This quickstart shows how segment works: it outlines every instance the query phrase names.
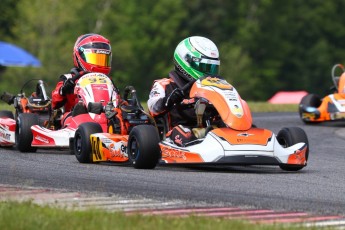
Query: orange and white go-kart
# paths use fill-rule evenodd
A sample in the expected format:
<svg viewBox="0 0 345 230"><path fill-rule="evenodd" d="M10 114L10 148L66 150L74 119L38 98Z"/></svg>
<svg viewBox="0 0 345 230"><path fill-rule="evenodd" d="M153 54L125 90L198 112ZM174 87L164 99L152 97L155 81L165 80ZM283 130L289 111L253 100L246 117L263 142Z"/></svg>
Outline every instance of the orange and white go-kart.
<svg viewBox="0 0 345 230"><path fill-rule="evenodd" d="M105 113L108 119L107 128L107 132L104 132L100 124L93 122L88 122L80 125L75 133L74 140L74 152L77 159L80 163L88 163L107 162L109 161L121 163L132 163L137 168L154 168L159 160L160 156L158 145L153 145L151 151L140 156L136 161L132 161L131 157L128 155L127 150L128 141L132 136L136 136L147 149L152 142L156 143L160 142L154 119L144 110L137 97L135 88L127 85L120 103L116 107L111 103L105 106L95 103L89 103L88 109L91 110ZM138 136L136 126L145 126L149 136Z"/></svg>
<svg viewBox="0 0 345 230"><path fill-rule="evenodd" d="M308 94L302 98L299 107L299 113L301 118L303 122L308 123L317 123L329 121L345 121L345 70L344 66L340 64L337 64L333 66L331 75L334 86L335 92L326 96L323 98L316 94ZM340 76L338 75L340 71Z"/></svg>
<svg viewBox="0 0 345 230"><path fill-rule="evenodd" d="M167 125L162 125L143 124L135 126L126 138L119 140L120 134L98 133L93 131L101 130L90 130L84 137L91 136L91 144L82 154L89 154L90 162L105 161L118 161L122 158L124 162L130 162L137 168L153 168L159 156L161 164L180 164L191 165L205 164L216 165L220 164L231 165L278 165L282 170L295 171L299 170L307 165L309 149L307 136L303 129L296 127L282 128L277 135L269 130L255 127L252 123L252 118L250 110L247 104L240 96L234 87L223 79L212 77L205 77L194 82L190 91L190 97L196 112L198 122L198 126L192 129L198 139L185 144L182 148L168 138L160 137L159 133Z"/></svg>

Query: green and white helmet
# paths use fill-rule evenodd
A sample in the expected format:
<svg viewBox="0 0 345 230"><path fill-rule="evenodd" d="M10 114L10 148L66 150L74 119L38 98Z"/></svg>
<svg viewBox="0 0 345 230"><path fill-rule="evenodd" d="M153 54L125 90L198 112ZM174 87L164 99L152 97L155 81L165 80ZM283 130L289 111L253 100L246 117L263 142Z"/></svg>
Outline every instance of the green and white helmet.
<svg viewBox="0 0 345 230"><path fill-rule="evenodd" d="M210 40L204 37L196 36L192 36L181 41L176 48L174 54L174 61L176 70L180 72L182 77L189 81L193 79L198 79L203 76L214 76L219 74L219 65L220 67L219 52L217 46Z"/></svg>

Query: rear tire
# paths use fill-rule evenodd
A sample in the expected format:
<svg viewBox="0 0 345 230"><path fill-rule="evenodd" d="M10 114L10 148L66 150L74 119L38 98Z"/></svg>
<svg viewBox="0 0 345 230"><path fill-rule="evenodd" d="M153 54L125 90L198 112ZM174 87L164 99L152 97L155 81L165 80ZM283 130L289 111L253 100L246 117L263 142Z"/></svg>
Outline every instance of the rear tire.
<svg viewBox="0 0 345 230"><path fill-rule="evenodd" d="M157 130L154 126L150 125L139 125L134 127L131 131L129 135L127 150L128 156L130 161L135 168L140 169L153 169L157 164L161 156L160 152L159 141L160 143L160 138Z"/></svg>
<svg viewBox="0 0 345 230"><path fill-rule="evenodd" d="M92 147L90 137L91 134L98 133L102 133L102 127L97 123L91 122L87 122L82 124L81 124L77 130L76 130L73 143L75 156L80 163L93 163L92 152Z"/></svg>
<svg viewBox="0 0 345 230"><path fill-rule="evenodd" d="M1 111L0 112L0 118L9 118L14 119L14 116L12 112L13 111L3 110Z"/></svg>
<svg viewBox="0 0 345 230"><path fill-rule="evenodd" d="M29 113L22 113L18 115L16 129L15 137L16 141L16 145L17 149L21 152L35 152L37 151L37 147L33 147L31 146L33 139L33 135L31 129L32 125L38 125L39 123L39 117L37 114Z"/></svg>
<svg viewBox="0 0 345 230"><path fill-rule="evenodd" d="M289 147L297 143L303 142L307 144L307 149L305 157L306 157L306 161L308 161L309 153L309 145L308 138L304 130L298 127L287 127L289 128L284 128L280 130L277 136L277 139L280 145L281 145L285 148ZM283 170L290 171L297 171L302 169L306 165L294 165L282 164L278 166Z"/></svg>

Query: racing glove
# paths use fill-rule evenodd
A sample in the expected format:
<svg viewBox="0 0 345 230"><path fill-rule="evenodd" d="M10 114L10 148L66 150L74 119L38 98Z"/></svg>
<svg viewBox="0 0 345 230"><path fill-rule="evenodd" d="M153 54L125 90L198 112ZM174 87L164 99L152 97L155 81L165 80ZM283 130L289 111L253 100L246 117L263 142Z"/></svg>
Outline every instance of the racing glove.
<svg viewBox="0 0 345 230"><path fill-rule="evenodd" d="M70 79L65 80L62 87L60 89L60 95L64 96L68 94L72 94L74 90L75 83L73 79L69 78Z"/></svg>
<svg viewBox="0 0 345 230"><path fill-rule="evenodd" d="M77 67L76 69L75 67L71 69L70 72L72 75L73 77L71 78L75 81L88 72L83 71L80 71Z"/></svg>
<svg viewBox="0 0 345 230"><path fill-rule="evenodd" d="M65 96L67 94L72 94L74 89L75 83L78 79L86 73L85 71L80 71L76 68L72 68L70 71L73 77L66 80L65 80L63 85L60 89L60 95Z"/></svg>
<svg viewBox="0 0 345 230"><path fill-rule="evenodd" d="M165 104L164 102L165 107L169 108L170 107L174 105L175 104L179 103L183 100L184 96L184 95L183 91L179 88L175 88L177 89L174 89L171 93L166 99Z"/></svg>

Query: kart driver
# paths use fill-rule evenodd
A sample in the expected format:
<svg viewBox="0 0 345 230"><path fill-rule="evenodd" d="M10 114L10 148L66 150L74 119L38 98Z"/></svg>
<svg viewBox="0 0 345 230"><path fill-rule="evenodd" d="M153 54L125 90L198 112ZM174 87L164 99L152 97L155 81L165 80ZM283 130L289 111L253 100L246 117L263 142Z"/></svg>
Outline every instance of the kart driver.
<svg viewBox="0 0 345 230"><path fill-rule="evenodd" d="M220 63L219 56L219 52L217 46L210 40L208 38L196 36L192 36L185 39L179 43L175 50L173 59L175 67L169 74L169 77L157 80L155 80L151 89L148 102L147 102L149 111L152 116L156 118L166 114L170 131L165 135L168 137L177 145L182 146L186 143L196 139L189 127L195 127L197 123L197 120L194 108L187 108L180 103L185 99L188 99L191 83L204 76L218 76ZM187 86L187 90L183 88Z"/></svg>
<svg viewBox="0 0 345 230"><path fill-rule="evenodd" d="M71 70L70 73L61 75L55 89L52 92L52 106L54 110L60 108L64 105L65 115L66 115L71 111L78 101L77 100L77 95L74 94L74 88L77 82L80 77L87 73L93 72L97 72L109 75L111 68L111 61L112 57L111 46L109 40L102 36L98 34L89 33L79 36L75 43L73 50L73 54L74 66ZM81 108L81 109L86 111L86 108Z"/></svg>

